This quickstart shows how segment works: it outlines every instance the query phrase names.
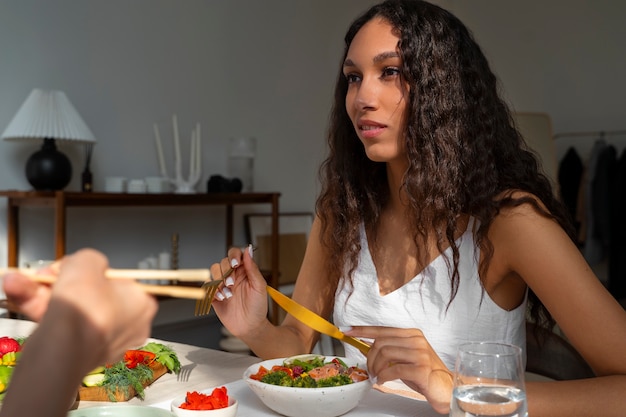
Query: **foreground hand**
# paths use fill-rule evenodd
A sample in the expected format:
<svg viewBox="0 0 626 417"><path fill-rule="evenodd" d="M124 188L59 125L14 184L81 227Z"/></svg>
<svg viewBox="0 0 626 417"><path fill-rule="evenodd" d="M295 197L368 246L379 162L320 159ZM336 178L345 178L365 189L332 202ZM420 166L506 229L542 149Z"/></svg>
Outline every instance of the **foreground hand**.
<svg viewBox="0 0 626 417"><path fill-rule="evenodd" d="M96 366L119 361L126 350L144 343L150 332L152 320L157 310L156 300L144 292L135 281L106 279L105 272L108 266L107 258L97 251L86 249L65 257L55 265L56 280L52 287L35 283L18 274L5 277L4 288L8 297L20 310L34 319L40 319L40 323L24 345L21 358L11 378L11 384L0 410L1 416L61 416L67 413L68 405L73 403L76 398L76 390L85 374ZM33 401L33 392L38 394Z"/></svg>
<svg viewBox="0 0 626 417"><path fill-rule="evenodd" d="M98 360L109 362L119 359L126 349L143 343L150 333L151 322L157 310L156 300L145 292L132 280L109 280L104 276L109 263L105 256L95 250L83 249L56 262L50 268L58 277L53 287L37 283L18 273L5 276L3 286L9 302L21 313L36 321L66 320L70 316L80 328L82 334L91 338L89 342L97 353Z"/></svg>
<svg viewBox="0 0 626 417"><path fill-rule="evenodd" d="M26 316L33 321L40 321L48 307L48 305L51 295L51 287L39 284L23 275L16 273L10 273L3 277L3 289L10 304L12 310Z"/></svg>
<svg viewBox="0 0 626 417"><path fill-rule="evenodd" d="M356 326L344 333L351 336L375 339L367 356L367 363L370 374L376 378L379 384L396 379L400 379L412 389L424 395L433 408L440 413L448 414L453 385L453 374L434 351L421 331L417 329L401 329L388 327L368 326Z"/></svg>
<svg viewBox="0 0 626 417"><path fill-rule="evenodd" d="M145 292L138 284L131 280L113 280L105 278L105 272L109 265L105 256L95 250L82 250L63 259L60 268L59 277L52 289L51 310L54 304L66 303L82 313L89 324L104 338L105 358L107 362L118 359L127 348L143 344L150 333L152 320L157 310L156 300Z"/></svg>

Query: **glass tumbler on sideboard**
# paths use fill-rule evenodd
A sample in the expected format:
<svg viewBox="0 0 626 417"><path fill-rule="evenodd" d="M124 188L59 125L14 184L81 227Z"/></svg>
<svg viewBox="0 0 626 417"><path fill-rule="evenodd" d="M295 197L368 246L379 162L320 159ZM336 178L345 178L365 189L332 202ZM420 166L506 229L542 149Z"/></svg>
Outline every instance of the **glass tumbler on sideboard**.
<svg viewBox="0 0 626 417"><path fill-rule="evenodd" d="M254 164L254 160L256 152L256 139L252 137L244 137L242 138L231 138L229 145L229 173L232 178L238 178L242 183L242 192L252 192L254 188L253 184Z"/></svg>

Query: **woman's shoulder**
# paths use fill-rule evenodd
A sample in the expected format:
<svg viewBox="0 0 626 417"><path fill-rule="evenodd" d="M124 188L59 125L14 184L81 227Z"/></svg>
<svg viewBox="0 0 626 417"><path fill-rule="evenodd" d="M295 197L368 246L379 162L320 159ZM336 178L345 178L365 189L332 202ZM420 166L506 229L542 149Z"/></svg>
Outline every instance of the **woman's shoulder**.
<svg viewBox="0 0 626 417"><path fill-rule="evenodd" d="M494 200L501 203L499 211L496 217L505 217L513 215L518 215L522 214L527 215L538 215L544 217L550 217L550 212L544 203L539 197L532 193L524 190L516 189L510 189L502 192L495 196Z"/></svg>
<svg viewBox="0 0 626 417"><path fill-rule="evenodd" d="M514 204L502 204L498 212L494 217L488 231L489 239L497 249L508 248L510 252L516 256L540 242L550 242L554 244L561 244L565 241L570 240L566 232L558 221L552 217L550 212L541 199L532 193L520 190L510 190L499 195L500 199L515 202Z"/></svg>

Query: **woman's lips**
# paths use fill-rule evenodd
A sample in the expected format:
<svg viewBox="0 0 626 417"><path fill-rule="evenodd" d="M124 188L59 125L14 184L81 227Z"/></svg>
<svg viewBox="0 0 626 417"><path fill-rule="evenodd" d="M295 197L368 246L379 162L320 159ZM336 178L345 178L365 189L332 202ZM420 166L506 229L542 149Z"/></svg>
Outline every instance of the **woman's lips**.
<svg viewBox="0 0 626 417"><path fill-rule="evenodd" d="M381 133L386 127L384 125L372 122L361 122L358 126L360 132L363 138L373 138L381 134Z"/></svg>

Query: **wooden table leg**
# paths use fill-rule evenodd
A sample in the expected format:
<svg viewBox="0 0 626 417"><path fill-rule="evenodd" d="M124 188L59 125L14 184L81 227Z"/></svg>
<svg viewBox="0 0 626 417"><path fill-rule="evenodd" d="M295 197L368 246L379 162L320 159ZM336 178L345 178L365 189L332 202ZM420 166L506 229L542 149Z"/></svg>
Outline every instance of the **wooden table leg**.
<svg viewBox="0 0 626 417"><path fill-rule="evenodd" d="M55 253L56 259L62 258L66 252L66 212L65 195L62 190L55 193Z"/></svg>
<svg viewBox="0 0 626 417"><path fill-rule="evenodd" d="M226 205L226 252L233 245L234 237L234 233L233 220L234 222L233 205Z"/></svg>
<svg viewBox="0 0 626 417"><path fill-rule="evenodd" d="M13 203L12 199L8 198L7 217L7 234L8 256L7 262L9 267L17 267L18 265L19 232L19 207Z"/></svg>

